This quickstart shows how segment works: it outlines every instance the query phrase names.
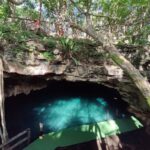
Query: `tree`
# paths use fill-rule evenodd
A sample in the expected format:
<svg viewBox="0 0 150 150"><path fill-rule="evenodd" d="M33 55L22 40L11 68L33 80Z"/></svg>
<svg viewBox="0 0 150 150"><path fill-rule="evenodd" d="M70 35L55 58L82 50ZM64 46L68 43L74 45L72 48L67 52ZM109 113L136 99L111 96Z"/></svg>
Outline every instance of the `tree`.
<svg viewBox="0 0 150 150"><path fill-rule="evenodd" d="M114 37L121 42L123 42L127 39L128 44L148 44L146 39L148 34L141 34L144 29L146 30L148 20L149 10L148 6L149 2L146 0L138 2L131 2L123 0L124 1L116 0L112 0L108 1L102 0L95 1L89 0L69 0L72 2L67 1L68 6L70 3L70 9L74 5L73 11L77 11L73 14L77 21L78 22L74 22L70 16L69 19L71 23L71 27L78 29L83 32L84 32L90 36L103 47L104 50L108 53L110 57L117 65L121 67L124 71L131 79L141 93L142 97L140 97L140 107L145 110L150 110L150 86L148 82L132 64L121 54L115 45L113 39ZM122 34L124 38L120 40L119 34ZM126 30L130 25L130 32ZM144 22L140 20L144 17ZM99 24L100 20L102 22L101 26ZM134 22L132 26L131 24L132 20ZM102 26L107 26L104 28L100 28ZM101 34L101 30L103 30L103 34ZM98 33L96 31L98 27ZM120 32L121 29L124 32ZM104 34L106 35L104 39ZM140 40L145 39L142 41Z"/></svg>
<svg viewBox="0 0 150 150"><path fill-rule="evenodd" d="M3 62L1 58L0 59L0 121L1 119L0 124L1 122L0 127L0 135L2 142L2 143L6 143L6 142L8 139L8 135L6 127L5 114L5 109L4 102L5 104L4 90L4 86L3 79L4 81L3 74Z"/></svg>
<svg viewBox="0 0 150 150"><path fill-rule="evenodd" d="M82 1L86 7L82 7L82 9L79 4L81 4L82 3L73 2L75 1L71 0L72 4L77 8L80 13L85 15L86 20L86 24L84 27L78 25L73 22L72 23L72 27L80 30L81 31L86 33L94 39L98 44L102 46L105 51L108 52L110 58L126 73L133 82L135 85L139 90L142 96L142 98L140 98L140 108L144 110L150 111L150 85L148 81L140 74L139 70L134 67L119 51L112 41L114 40L110 38L111 36L110 30L109 32L105 32L105 34L107 37L108 38L104 38L104 35L99 33L95 32L95 28L93 24L93 19L92 17L97 15L98 17L98 14L94 14L93 11L90 14L91 5L92 7L92 2L91 0L87 1ZM116 4L118 5L122 2L121 1L113 0L110 2L121 2ZM109 16L104 16L110 20ZM127 9L129 6L125 8ZM123 13L123 11L121 10L122 12L120 13ZM141 7L143 6L141 5L140 5ZM123 19L123 17L120 18ZM144 3L145 4L147 1ZM102 7L101 9L103 9ZM85 12L84 10L85 8ZM124 11L126 11L125 9Z"/></svg>

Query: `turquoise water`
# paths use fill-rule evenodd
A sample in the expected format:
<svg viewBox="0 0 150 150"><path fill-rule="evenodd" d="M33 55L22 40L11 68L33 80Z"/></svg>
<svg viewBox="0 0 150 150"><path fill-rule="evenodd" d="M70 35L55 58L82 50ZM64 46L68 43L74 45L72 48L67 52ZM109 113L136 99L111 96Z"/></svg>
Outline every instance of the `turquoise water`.
<svg viewBox="0 0 150 150"><path fill-rule="evenodd" d="M52 130L58 130L72 126L82 124L86 124L94 122L98 122L104 120L112 119L114 116L113 112L110 111L108 103L103 99L101 98L96 98L96 99L91 101L83 98L77 97L71 97L73 98L59 99L58 99L52 103L45 106L35 108L34 110L36 114L38 114L41 119L40 121L49 129Z"/></svg>
<svg viewBox="0 0 150 150"><path fill-rule="evenodd" d="M45 126L47 129L52 130L61 130L61 129L76 125L85 124L111 119L115 117L115 115L113 111L109 106L107 102L102 98L95 98L95 100L86 99L81 97L71 97L73 98L59 99L59 98L55 101L50 104L46 104L39 107L37 107L33 109L34 113L38 115L41 119L40 122L42 122Z"/></svg>
<svg viewBox="0 0 150 150"><path fill-rule="evenodd" d="M46 133L52 131L57 131L66 128L83 124L88 124L116 118L120 118L125 117L129 115L126 111L126 104L118 100L121 99L118 93L115 91L102 86L98 86L93 84L71 83L61 82L51 83L51 86L44 90L38 91L39 92L34 92L27 96L21 95L16 97L8 98L6 102L6 116L7 126L11 137L12 136L23 130L27 128L31 128L33 137L37 137L39 134L39 123L42 123L44 126L44 132Z"/></svg>

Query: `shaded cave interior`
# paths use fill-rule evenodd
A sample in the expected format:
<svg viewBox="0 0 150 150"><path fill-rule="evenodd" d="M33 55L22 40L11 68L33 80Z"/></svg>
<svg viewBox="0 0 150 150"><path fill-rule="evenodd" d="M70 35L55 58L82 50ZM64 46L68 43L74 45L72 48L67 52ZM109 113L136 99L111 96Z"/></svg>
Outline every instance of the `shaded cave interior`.
<svg viewBox="0 0 150 150"><path fill-rule="evenodd" d="M54 131L58 131L63 129L81 125L82 124L89 124L97 122L111 119L122 118L127 117L131 115L127 110L129 105L121 99L121 96L118 91L112 88L109 88L100 84L93 83L87 82L72 82L63 80L61 81L52 80L46 82L46 88L40 90L34 91L27 95L23 94L20 94L16 96L7 97L5 102L6 116L6 120L9 137L11 137L24 130L27 128L31 128L32 140L38 137L40 133L39 126L40 121L44 126L44 133L46 133ZM32 81L35 84L39 84L39 82L44 84L44 80L39 80L37 79ZM9 87L13 85L12 81L7 80L5 84ZM22 82L25 82L29 80L28 78Z"/></svg>

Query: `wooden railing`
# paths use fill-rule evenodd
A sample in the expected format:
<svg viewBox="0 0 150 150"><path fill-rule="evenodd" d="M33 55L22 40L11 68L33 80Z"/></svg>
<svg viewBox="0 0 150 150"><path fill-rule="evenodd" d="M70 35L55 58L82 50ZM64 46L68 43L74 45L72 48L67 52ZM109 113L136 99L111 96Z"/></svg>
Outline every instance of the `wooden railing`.
<svg viewBox="0 0 150 150"><path fill-rule="evenodd" d="M30 138L31 134L30 129L26 129L26 130L18 134L12 138L8 140L9 141L1 145L0 146L0 150L15 150L16 148L16 150L20 149L24 149L22 148L24 147L29 144L30 140ZM20 146L21 148L19 148Z"/></svg>

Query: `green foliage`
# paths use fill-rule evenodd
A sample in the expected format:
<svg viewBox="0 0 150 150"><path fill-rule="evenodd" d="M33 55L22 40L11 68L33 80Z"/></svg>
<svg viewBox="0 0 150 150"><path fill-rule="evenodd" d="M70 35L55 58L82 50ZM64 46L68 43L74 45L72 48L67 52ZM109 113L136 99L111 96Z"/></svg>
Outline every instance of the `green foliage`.
<svg viewBox="0 0 150 150"><path fill-rule="evenodd" d="M49 60L47 61L52 61L54 58L54 56L52 52L51 51L47 51L42 53L45 59Z"/></svg>
<svg viewBox="0 0 150 150"><path fill-rule="evenodd" d="M63 24L68 18L72 21L81 25L86 25L86 17L78 10L77 10L76 6L80 8L84 11L89 11L90 14L97 14L95 15L91 15L92 20L95 27L98 28L98 31L111 32L113 36L118 38L118 43L122 44L126 44L127 40L129 45L140 45L144 46L146 45L150 45L150 41L147 39L150 34L150 27L149 23L150 9L150 0L74 0L75 4L74 6L70 0L43 0L42 3L42 15L41 17L43 28L46 26L46 20L55 24L61 14L63 18L60 23ZM27 40L31 38L40 38L41 41L47 49L52 49L56 47L58 41L61 46L63 51L65 55L69 55L75 57L91 57L96 59L100 57L99 56L93 47L87 46L81 43L71 39L65 37L58 39L59 40L49 37L47 37L43 34L37 35L33 32L26 29L22 27L23 20L15 19L9 22L8 16L12 16L20 18L24 18L31 21L39 18L39 10L36 8L39 7L39 0L27 0L23 5L11 7L6 1L0 7L0 39L6 39L10 43L17 44ZM47 57L52 57L50 53L43 54ZM123 38L117 37L119 35L123 35ZM123 27L126 27L125 31L123 31ZM10 9L11 11L12 14L10 14Z"/></svg>
<svg viewBox="0 0 150 150"><path fill-rule="evenodd" d="M71 58L75 64L79 64L77 63L82 62L88 63L90 58L91 61L92 60L93 63L96 63L104 60L105 58L105 57L102 53L98 53L96 49L96 45L95 42L92 41L87 39L88 40L84 39L72 39L75 44L74 49L71 51L65 51L66 54L70 54L71 56Z"/></svg>
<svg viewBox="0 0 150 150"><path fill-rule="evenodd" d="M7 25L9 24L5 25L6 24L0 24L0 39L3 40L1 39L6 39L11 42L14 42L16 38L14 35L15 33L15 26L12 24Z"/></svg>
<svg viewBox="0 0 150 150"><path fill-rule="evenodd" d="M149 105L150 105L150 98L149 96L146 100Z"/></svg>
<svg viewBox="0 0 150 150"><path fill-rule="evenodd" d="M11 47L11 51L10 51L12 58L13 58L17 61L23 63L24 63L25 50L28 48L23 44L19 44L21 45L13 45L15 46Z"/></svg>
<svg viewBox="0 0 150 150"><path fill-rule="evenodd" d="M5 39L10 43L14 43L14 44L16 43L23 42L29 39L29 38L33 38L38 37L35 34L35 33L23 29L20 21L15 21L17 22L12 22L8 24L0 23L0 39L3 40L1 39Z"/></svg>
<svg viewBox="0 0 150 150"><path fill-rule="evenodd" d="M78 60L76 60L80 57L76 57L76 56L77 53L75 52L79 51L79 45L77 45L75 41L72 39L67 38L63 37L59 39L60 44L62 48L64 55L64 59L66 57L67 58L71 58L76 65L78 64Z"/></svg>
<svg viewBox="0 0 150 150"><path fill-rule="evenodd" d="M76 42L75 44L74 40L67 38L64 37L60 39L60 43L62 47L62 48L65 52L72 51L76 51L75 46L76 46Z"/></svg>
<svg viewBox="0 0 150 150"><path fill-rule="evenodd" d="M55 42L57 42L54 38L48 37L43 37L42 36L41 41L43 44L44 45L49 48L54 49L55 48L57 43Z"/></svg>
<svg viewBox="0 0 150 150"><path fill-rule="evenodd" d="M30 17L30 19L34 20L39 18L39 12L34 9L32 9L28 7L23 7L25 8L17 8L16 15L16 16L21 17L25 17L23 18Z"/></svg>
<svg viewBox="0 0 150 150"><path fill-rule="evenodd" d="M123 61L118 55L112 53L112 54L109 55L109 56L113 61L119 65L120 65L124 62Z"/></svg>
<svg viewBox="0 0 150 150"><path fill-rule="evenodd" d="M5 19L9 14L9 8L7 4L5 3L1 5L0 6L0 19Z"/></svg>
<svg viewBox="0 0 150 150"><path fill-rule="evenodd" d="M46 0L42 1L42 3L43 7L42 16L45 20L49 18L50 22L53 22L57 20L57 18L60 14L64 12L64 13L65 17L70 18L74 21L80 24L85 24L85 20L86 20L83 14L75 8L76 6L81 8L83 11L87 11L88 9L91 14L96 14L100 16L105 16L103 17L99 17L93 16L92 18L95 26L96 26L102 21L104 28L102 29L112 28L113 35L114 34L116 34L122 30L120 27L124 25L126 25L126 26L128 30L124 33L123 33L125 37L121 42L123 42L123 44L126 39L127 40L131 43L128 44L140 44L144 45L149 44L147 37L149 33L149 28L147 28L149 20L150 10L149 11L150 1L148 0L137 0L139 1L134 0L130 1L131 0L75 0L75 5L74 5L68 0ZM13 16L32 19L38 19L39 17L39 10L36 9L39 4L39 0L28 0L20 7L15 6L15 10ZM9 6L6 2L4 4L0 6L0 18L6 18L6 17L9 13ZM61 40L64 49L72 49L70 50L76 49L70 47L74 47L74 43L72 43L66 38ZM22 39L26 38L26 34L22 36L18 35L18 39ZM53 45L52 47L54 46L54 42L50 40L49 46ZM141 36L134 37L132 36L136 34ZM64 6L66 6L66 8L65 13L64 10ZM46 38L45 42L49 42ZM141 27L141 22L143 22L143 24ZM119 27L120 29L118 30Z"/></svg>

